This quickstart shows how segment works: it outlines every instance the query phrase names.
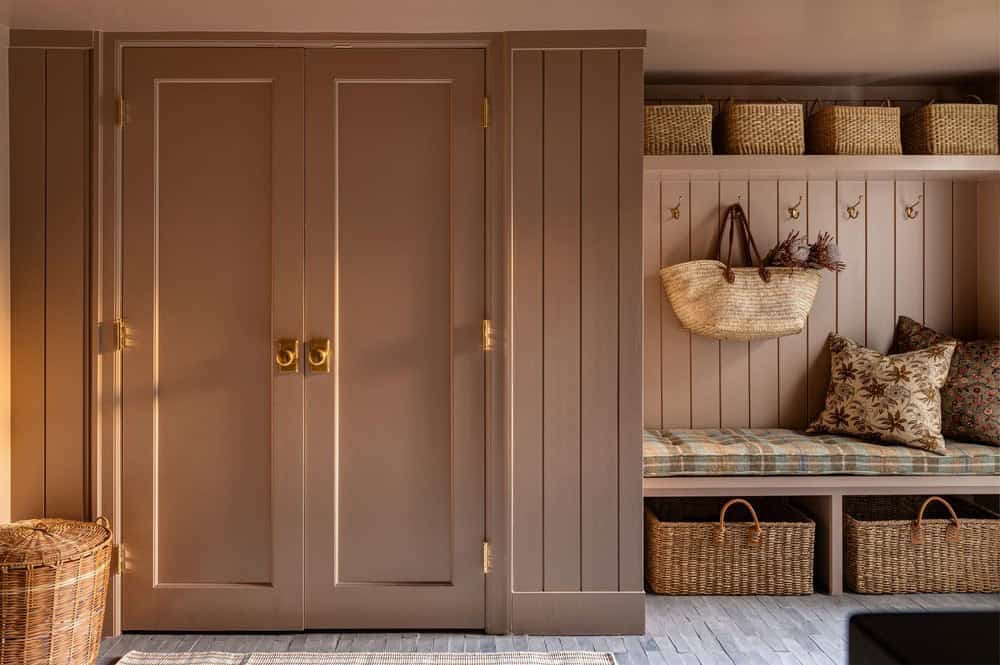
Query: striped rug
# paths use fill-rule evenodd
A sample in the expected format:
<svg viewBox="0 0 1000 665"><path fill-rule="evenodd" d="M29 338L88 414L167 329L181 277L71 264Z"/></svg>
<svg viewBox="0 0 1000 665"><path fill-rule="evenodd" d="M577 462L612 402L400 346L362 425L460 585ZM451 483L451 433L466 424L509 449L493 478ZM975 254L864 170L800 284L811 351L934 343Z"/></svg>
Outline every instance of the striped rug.
<svg viewBox="0 0 1000 665"><path fill-rule="evenodd" d="M526 652L471 653L318 653L306 652L284 653L236 653L214 652L158 653L151 652L131 651L118 661L118 665L616 665L611 653L583 652L554 652L550 653Z"/></svg>

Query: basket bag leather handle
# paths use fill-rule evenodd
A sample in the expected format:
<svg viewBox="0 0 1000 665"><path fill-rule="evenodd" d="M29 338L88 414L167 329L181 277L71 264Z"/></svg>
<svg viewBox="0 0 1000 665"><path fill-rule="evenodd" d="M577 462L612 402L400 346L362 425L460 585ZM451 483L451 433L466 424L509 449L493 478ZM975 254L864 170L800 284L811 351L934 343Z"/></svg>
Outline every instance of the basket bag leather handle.
<svg viewBox="0 0 1000 665"><path fill-rule="evenodd" d="M938 496L931 496L922 503L911 529L911 544L918 545L924 543L923 524L924 513L928 506L933 502L939 502L944 505L951 517L950 522L946 530L945 542L956 543L960 541L960 523L956 513L950 503L943 498Z"/></svg>
<svg viewBox="0 0 1000 665"><path fill-rule="evenodd" d="M726 514L730 507L737 504L744 505L749 511L754 524L749 539L750 545L758 545L762 540L763 531L760 524L758 517L754 508L747 500L740 498L735 498L726 502L721 509L720 514L718 528L716 534L716 542L721 545L724 541L726 528L725 523Z"/></svg>
<svg viewBox="0 0 1000 665"><path fill-rule="evenodd" d="M739 233L747 263L758 268L758 273L763 282L771 282L771 273L764 265L752 234L746 214L741 204L737 202L728 208L719 228L717 259L720 263L724 263L724 277L729 284L735 283L735 275L732 258L735 226L739 223ZM723 238L727 224L729 228L729 244L727 261L722 262L722 252ZM751 249L753 254L751 258Z"/></svg>

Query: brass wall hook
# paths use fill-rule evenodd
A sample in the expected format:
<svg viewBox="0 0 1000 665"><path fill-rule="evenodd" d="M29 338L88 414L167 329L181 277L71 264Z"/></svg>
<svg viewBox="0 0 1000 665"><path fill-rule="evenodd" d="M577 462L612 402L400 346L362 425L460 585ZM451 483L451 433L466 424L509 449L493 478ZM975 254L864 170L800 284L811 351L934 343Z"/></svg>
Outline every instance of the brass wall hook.
<svg viewBox="0 0 1000 665"><path fill-rule="evenodd" d="M859 197L856 203L846 208L846 211L850 219L857 219L860 213L859 209L863 199L863 194L859 194Z"/></svg>
<svg viewBox="0 0 1000 665"><path fill-rule="evenodd" d="M801 212L800 207L803 199L802 195L800 195L796 204L787 208L788 215L790 219L795 220L799 220Z"/></svg>
<svg viewBox="0 0 1000 665"><path fill-rule="evenodd" d="M680 210L681 204L684 198L683 195L680 195L676 205L672 207L668 207L670 214L671 219L676 220L680 220Z"/></svg>
<svg viewBox="0 0 1000 665"><path fill-rule="evenodd" d="M923 198L923 194L919 194L915 203L905 206L904 211L906 218L911 219L916 219L919 213L918 208L921 203Z"/></svg>

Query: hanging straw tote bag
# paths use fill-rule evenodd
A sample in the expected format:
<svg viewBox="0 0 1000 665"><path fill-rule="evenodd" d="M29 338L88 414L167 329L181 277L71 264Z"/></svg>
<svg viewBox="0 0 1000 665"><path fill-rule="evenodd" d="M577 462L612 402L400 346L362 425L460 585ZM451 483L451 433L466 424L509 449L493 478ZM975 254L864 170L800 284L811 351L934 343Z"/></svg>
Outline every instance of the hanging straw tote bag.
<svg viewBox="0 0 1000 665"><path fill-rule="evenodd" d="M764 266L749 227L748 219L740 203L729 207L719 227L717 259L691 261L663 268L659 273L668 299L682 326L696 334L723 340L747 340L778 337L796 334L803 329L817 292L820 280L820 271L802 268ZM738 234L741 238L745 256L749 264L751 248L756 262L753 267L733 267L733 236ZM726 263L722 262L723 236L727 225L729 229L729 253Z"/></svg>

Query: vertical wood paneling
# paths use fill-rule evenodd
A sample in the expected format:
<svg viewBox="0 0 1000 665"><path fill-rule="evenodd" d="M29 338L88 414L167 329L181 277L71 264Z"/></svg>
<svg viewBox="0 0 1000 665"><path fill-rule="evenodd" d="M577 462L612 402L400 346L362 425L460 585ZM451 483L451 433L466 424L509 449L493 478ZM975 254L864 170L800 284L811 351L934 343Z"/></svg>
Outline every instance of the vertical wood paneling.
<svg viewBox="0 0 1000 665"><path fill-rule="evenodd" d="M12 406L11 513L14 520L43 516L45 512L45 396L44 388L45 282L45 52L40 49L10 49L11 249L12 277L12 355Z"/></svg>
<svg viewBox="0 0 1000 665"><path fill-rule="evenodd" d="M642 323L641 283L642 233L641 216L643 81L643 53L638 48L619 52L619 379L619 430L618 435L619 457L619 591L643 591L643 554L641 412L642 362L640 334Z"/></svg>
<svg viewBox="0 0 1000 665"><path fill-rule="evenodd" d="M828 334L837 328L837 286L835 277L827 271L822 271L822 278L808 322L808 420L812 419L822 410L829 381L830 363L827 342ZM821 233L829 233L836 241L836 183L832 181L809 181L808 188L808 235L810 242L814 242Z"/></svg>
<svg viewBox="0 0 1000 665"><path fill-rule="evenodd" d="M749 344L744 341L721 341L720 346L720 375L721 423L723 427L748 427L750 420L749 395L749 377L750 373ZM720 224L729 206L741 201L745 211L748 207L748 183L744 181L735 182L725 181L720 183ZM745 265L746 262L742 255L742 249L736 240L733 244L732 262L736 265ZM723 252L723 261L727 261L728 252L728 239ZM739 237L737 232L733 237Z"/></svg>
<svg viewBox="0 0 1000 665"><path fill-rule="evenodd" d="M643 356L644 361L643 384L643 422L645 428L656 429L664 426L661 386L661 320L670 308L662 294L658 272L663 263L661 259L661 185L658 177L646 176L643 185Z"/></svg>
<svg viewBox="0 0 1000 665"><path fill-rule="evenodd" d="M980 182L978 190L979 252L978 334L980 338L997 338L1000 334L1000 181Z"/></svg>
<svg viewBox="0 0 1000 665"><path fill-rule="evenodd" d="M618 148L618 135L606 129L618 126L618 53L609 49L582 53L581 92L581 310L581 472L581 511L587 518L581 521L581 586L583 591L615 591L618 587L618 539L610 536L618 530L618 477L606 472L618 463L618 355L607 351L618 347L618 282L612 278L618 274Z"/></svg>
<svg viewBox="0 0 1000 665"><path fill-rule="evenodd" d="M867 222L865 194L865 183L861 181L839 181L837 187L836 217L837 221L837 240L846 268L835 277L837 285L837 332L863 345L867 343L866 324L866 228ZM848 207L856 205L860 199L858 216L852 220L848 212ZM829 280L833 275L827 273L823 278Z"/></svg>
<svg viewBox="0 0 1000 665"><path fill-rule="evenodd" d="M807 329L797 334L781 338L779 342L779 419L782 427L798 429L807 426ZM808 192L806 181L779 181L779 221L778 238L784 240L792 231L798 231L800 235L806 235L807 229ZM792 219L788 213L788 209L799 204L800 215L799 219Z"/></svg>
<svg viewBox="0 0 1000 665"><path fill-rule="evenodd" d="M697 335L691 335L691 382L692 428L718 428L721 422L720 401L720 341ZM714 258L719 221L719 183L712 181L693 181L691 185L691 260Z"/></svg>
<svg viewBox="0 0 1000 665"><path fill-rule="evenodd" d="M978 270L977 205L977 184L973 182L954 182L953 195L953 334L962 339L972 339L978 335L977 274Z"/></svg>
<svg viewBox="0 0 1000 665"><path fill-rule="evenodd" d="M867 223L867 245L869 249L867 261L867 346L884 353L888 351L891 345L895 322L895 218L894 183L890 181L868 181L867 186L866 205Z"/></svg>
<svg viewBox="0 0 1000 665"><path fill-rule="evenodd" d="M951 335L953 331L953 304L952 300L953 258L953 220L952 182L943 180L928 180L925 184L924 191L926 206L924 222L924 320L925 324L944 334Z"/></svg>
<svg viewBox="0 0 1000 665"><path fill-rule="evenodd" d="M924 220L927 201L919 199L923 194L923 181L897 181L896 186L896 222L895 289L896 317L904 315L922 323L924 319ZM905 213L905 208L918 202L915 218L909 219Z"/></svg>
<svg viewBox="0 0 1000 665"><path fill-rule="evenodd" d="M45 340L46 424L46 514L51 517L84 519L87 503L86 398L87 312L87 265L89 193L89 71L89 52L81 50L49 50L46 55L46 316Z"/></svg>
<svg viewBox="0 0 1000 665"><path fill-rule="evenodd" d="M580 589L581 580L580 431L581 422L580 214L580 76L581 52L572 50L544 52L544 187L543 200L544 222L543 329L544 405L544 591L571 591Z"/></svg>
<svg viewBox="0 0 1000 665"><path fill-rule="evenodd" d="M661 363L659 367L651 367L650 371L658 376L662 397L662 410L663 428L685 428L691 426L691 334L682 328L660 285L656 296L661 305L661 334L662 342ZM663 181L661 188L661 206L660 211L661 227L660 236L661 240L660 253L662 266L668 266L690 260L690 188L687 181ZM674 220L670 209L679 205L679 218Z"/></svg>
<svg viewBox="0 0 1000 665"><path fill-rule="evenodd" d="M779 426L778 339L749 341L749 403L751 427L775 427ZM749 218L754 237L761 252L766 252L778 242L778 185L777 181L756 180L749 182Z"/></svg>
<svg viewBox="0 0 1000 665"><path fill-rule="evenodd" d="M543 122L543 64L541 51L518 51L513 54L512 94L513 114L512 178L513 234L512 372L515 388L512 392L512 518L516 526L512 541L512 583L514 591L541 591L543 587L543 352L542 346L543 316L542 287L543 261Z"/></svg>

